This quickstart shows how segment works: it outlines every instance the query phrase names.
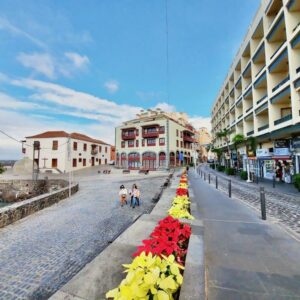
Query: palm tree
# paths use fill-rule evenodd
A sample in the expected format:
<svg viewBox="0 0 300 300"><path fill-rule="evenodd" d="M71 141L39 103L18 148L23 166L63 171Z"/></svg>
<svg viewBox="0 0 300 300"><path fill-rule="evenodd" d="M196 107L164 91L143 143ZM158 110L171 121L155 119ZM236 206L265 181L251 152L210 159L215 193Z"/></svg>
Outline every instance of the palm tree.
<svg viewBox="0 0 300 300"><path fill-rule="evenodd" d="M251 152L249 151L253 152L254 156L255 155L257 147L257 139L254 137L249 137L246 141L247 153Z"/></svg>
<svg viewBox="0 0 300 300"><path fill-rule="evenodd" d="M239 145L241 145L246 142L246 140L243 134L236 134L232 139L233 144L234 142L234 147L236 152L237 158L237 170L239 170L239 164L238 149L237 149Z"/></svg>
<svg viewBox="0 0 300 300"><path fill-rule="evenodd" d="M230 153L229 140L230 142L229 138L231 131L228 129L224 129L221 131L216 133L216 136L219 138L224 138L225 141L227 146L228 155L230 156Z"/></svg>
<svg viewBox="0 0 300 300"><path fill-rule="evenodd" d="M224 151L220 148L213 148L211 151L217 155L219 166L220 164L221 156L223 152Z"/></svg>

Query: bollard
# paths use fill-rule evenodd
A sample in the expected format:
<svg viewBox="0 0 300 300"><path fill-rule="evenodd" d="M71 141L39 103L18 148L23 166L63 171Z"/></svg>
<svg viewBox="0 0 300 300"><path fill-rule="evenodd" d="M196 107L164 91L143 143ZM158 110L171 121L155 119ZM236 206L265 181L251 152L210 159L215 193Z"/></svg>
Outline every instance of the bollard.
<svg viewBox="0 0 300 300"><path fill-rule="evenodd" d="M231 180L228 180L228 194L231 199Z"/></svg>
<svg viewBox="0 0 300 300"><path fill-rule="evenodd" d="M206 181L206 173L204 171L204 181Z"/></svg>
<svg viewBox="0 0 300 300"><path fill-rule="evenodd" d="M273 177L273 188L275 188L275 174Z"/></svg>
<svg viewBox="0 0 300 300"><path fill-rule="evenodd" d="M209 185L211 180L210 174L209 172L208 177L208 179Z"/></svg>
<svg viewBox="0 0 300 300"><path fill-rule="evenodd" d="M203 177L203 173L202 170L200 171L201 179Z"/></svg>
<svg viewBox="0 0 300 300"><path fill-rule="evenodd" d="M218 176L216 176L216 182L215 180L216 185L216 189L218 189Z"/></svg>
<svg viewBox="0 0 300 300"><path fill-rule="evenodd" d="M264 187L260 187L260 194L261 210L262 220L266 220L266 207L265 194Z"/></svg>
<svg viewBox="0 0 300 300"><path fill-rule="evenodd" d="M259 177L257 173L256 178L256 184L260 183L259 182Z"/></svg>

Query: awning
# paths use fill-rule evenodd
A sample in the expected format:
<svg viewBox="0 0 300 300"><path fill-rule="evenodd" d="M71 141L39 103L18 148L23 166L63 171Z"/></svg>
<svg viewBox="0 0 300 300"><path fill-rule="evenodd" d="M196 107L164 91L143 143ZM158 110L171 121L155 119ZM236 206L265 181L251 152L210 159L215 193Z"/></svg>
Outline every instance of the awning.
<svg viewBox="0 0 300 300"><path fill-rule="evenodd" d="M263 157L257 157L258 160L271 160L274 158L271 156L267 156Z"/></svg>
<svg viewBox="0 0 300 300"><path fill-rule="evenodd" d="M289 160L292 158L289 156L273 156L273 159L276 160Z"/></svg>

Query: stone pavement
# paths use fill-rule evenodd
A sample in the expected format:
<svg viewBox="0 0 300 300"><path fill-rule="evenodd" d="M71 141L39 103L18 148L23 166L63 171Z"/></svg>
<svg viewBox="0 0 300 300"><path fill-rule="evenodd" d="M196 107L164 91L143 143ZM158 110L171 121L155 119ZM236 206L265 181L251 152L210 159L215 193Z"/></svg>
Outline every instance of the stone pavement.
<svg viewBox="0 0 300 300"><path fill-rule="evenodd" d="M223 192L217 190L192 172L190 172L191 185L194 192L194 198L197 202L198 209L203 218L204 224L204 234L205 256L208 300L271 300L300 299L300 241L290 235L281 227L268 220L263 222L257 213L243 202L228 198Z"/></svg>
<svg viewBox="0 0 300 300"><path fill-rule="evenodd" d="M161 172L153 173L149 176L133 174L123 176L121 172L109 175L97 174L94 169L84 174L80 174L75 178L80 181L80 191L72 197L19 221L0 230L0 299L40 299L46 299L68 281L96 256L122 231L126 228L141 214L149 212L153 208L152 197L168 174ZM123 182L128 188L135 182L141 188L142 205L133 209L126 207L121 208L117 202L119 186Z"/></svg>
<svg viewBox="0 0 300 300"><path fill-rule="evenodd" d="M269 187L270 188L265 188L265 192L267 213L267 217L272 216L282 224L297 234L300 234L300 193L298 194L284 193L277 188L274 189ZM244 181L239 180L232 176L227 176L223 173L215 171L208 167L205 166L200 168L205 172L211 174L211 185L215 187L215 179L217 175L218 177L219 189L228 195L228 179L231 179L232 183L232 197L243 201L255 208L260 212L260 196L259 191L261 184L247 183ZM208 181L208 177L206 174L206 181Z"/></svg>

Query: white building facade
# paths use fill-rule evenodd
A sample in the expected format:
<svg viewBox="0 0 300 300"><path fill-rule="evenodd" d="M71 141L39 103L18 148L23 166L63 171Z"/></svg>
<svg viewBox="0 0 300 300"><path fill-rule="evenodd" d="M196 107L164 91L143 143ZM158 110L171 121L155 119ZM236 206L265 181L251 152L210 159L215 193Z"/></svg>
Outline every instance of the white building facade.
<svg viewBox="0 0 300 300"><path fill-rule="evenodd" d="M77 170L88 167L99 165L104 165L110 163L111 155L111 145L82 134L76 133L69 133L62 131L49 131L37 135L26 137L26 139L23 143L23 152L24 156L34 160L38 167L40 172L64 173ZM37 150L34 152L34 144L38 145Z"/></svg>
<svg viewBox="0 0 300 300"><path fill-rule="evenodd" d="M116 128L116 166L128 169L143 169L154 170L182 165L186 164L193 163L195 159L194 140L195 129L188 123L186 115L181 113L166 113L159 110L148 110L137 115L136 119L125 122L120 126Z"/></svg>

